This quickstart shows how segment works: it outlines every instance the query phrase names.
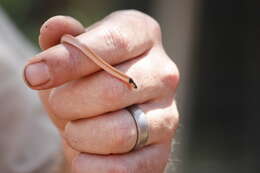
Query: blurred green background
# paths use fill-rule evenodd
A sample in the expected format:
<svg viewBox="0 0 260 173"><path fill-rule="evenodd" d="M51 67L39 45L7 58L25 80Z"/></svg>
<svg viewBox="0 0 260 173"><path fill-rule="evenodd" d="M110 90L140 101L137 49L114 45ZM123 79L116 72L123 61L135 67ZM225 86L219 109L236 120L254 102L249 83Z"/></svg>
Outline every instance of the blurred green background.
<svg viewBox="0 0 260 173"><path fill-rule="evenodd" d="M112 12L116 10L127 8L132 8L141 10L147 12L149 11L149 0L141 0L143 1L133 0L130 1L126 0L97 0L93 1L83 0L24 0L0 0L0 4L8 13L8 14L18 27L25 35L25 36L31 40L36 44L38 40L39 28L44 21L53 16L58 15L64 15L73 16L84 24L84 26L88 26L98 20L102 18Z"/></svg>

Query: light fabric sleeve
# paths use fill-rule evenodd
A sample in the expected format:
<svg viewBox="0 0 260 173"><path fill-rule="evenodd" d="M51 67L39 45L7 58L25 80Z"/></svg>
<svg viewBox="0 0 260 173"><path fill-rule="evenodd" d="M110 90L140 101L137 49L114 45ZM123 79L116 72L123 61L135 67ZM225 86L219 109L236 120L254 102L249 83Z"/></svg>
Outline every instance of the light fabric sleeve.
<svg viewBox="0 0 260 173"><path fill-rule="evenodd" d="M22 37L11 22L7 18L2 9L0 9L0 80L0 158L0 171L6 173L45 173L49 173L52 166L60 149L60 145L58 133L42 109L38 98L35 92L27 88L24 84L22 78L22 69L26 59L32 56L35 52L31 45Z"/></svg>

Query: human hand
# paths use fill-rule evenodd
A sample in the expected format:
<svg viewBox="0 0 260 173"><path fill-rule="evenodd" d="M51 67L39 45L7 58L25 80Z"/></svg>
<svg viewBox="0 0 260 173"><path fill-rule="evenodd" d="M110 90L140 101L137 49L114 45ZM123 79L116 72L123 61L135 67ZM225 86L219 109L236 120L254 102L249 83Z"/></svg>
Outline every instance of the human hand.
<svg viewBox="0 0 260 173"><path fill-rule="evenodd" d="M178 113L174 99L175 92L178 82L179 76L177 68L164 51L161 41L161 32L158 23L150 17L142 13L131 10L115 12L86 29L77 21L71 17L57 16L50 19L43 24L39 38L39 44L44 51L29 60L24 71L26 83L33 89L39 90L39 95L50 117L59 130L64 142L64 152L72 171L78 173L106 173L110 172L121 173L159 173L163 172L169 157L171 140L178 124ZM76 36L79 40L90 48L106 61L133 78L138 86L138 90L131 90L119 80L109 75L74 47L66 44L59 44L60 39L63 34L70 34ZM136 126L131 114L124 108L137 103L145 113L149 124L149 138L146 145L142 149L132 151L137 138Z"/></svg>

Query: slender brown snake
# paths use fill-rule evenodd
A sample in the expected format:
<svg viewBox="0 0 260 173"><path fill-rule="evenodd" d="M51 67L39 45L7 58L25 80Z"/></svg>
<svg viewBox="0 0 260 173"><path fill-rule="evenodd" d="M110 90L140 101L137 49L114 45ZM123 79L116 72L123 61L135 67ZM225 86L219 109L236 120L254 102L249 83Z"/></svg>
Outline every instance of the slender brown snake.
<svg viewBox="0 0 260 173"><path fill-rule="evenodd" d="M66 43L71 45L80 50L84 55L88 57L97 65L110 74L135 89L137 89L137 86L133 79L115 68L109 64L105 61L93 51L85 45L81 43L81 42L71 35L65 34L67 35L63 35L61 39L61 43Z"/></svg>

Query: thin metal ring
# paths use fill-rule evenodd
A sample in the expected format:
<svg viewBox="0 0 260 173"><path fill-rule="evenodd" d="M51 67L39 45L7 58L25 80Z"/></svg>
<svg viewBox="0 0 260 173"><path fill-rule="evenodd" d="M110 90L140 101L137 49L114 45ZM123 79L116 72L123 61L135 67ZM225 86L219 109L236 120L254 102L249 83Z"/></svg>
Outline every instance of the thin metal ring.
<svg viewBox="0 0 260 173"><path fill-rule="evenodd" d="M129 111L133 118L135 122L137 131L137 138L136 143L132 150L136 150L141 148L147 143L149 136L149 124L147 119L143 111L139 107L138 105L133 105L127 108L128 112Z"/></svg>

